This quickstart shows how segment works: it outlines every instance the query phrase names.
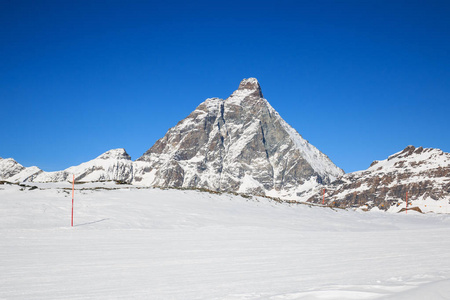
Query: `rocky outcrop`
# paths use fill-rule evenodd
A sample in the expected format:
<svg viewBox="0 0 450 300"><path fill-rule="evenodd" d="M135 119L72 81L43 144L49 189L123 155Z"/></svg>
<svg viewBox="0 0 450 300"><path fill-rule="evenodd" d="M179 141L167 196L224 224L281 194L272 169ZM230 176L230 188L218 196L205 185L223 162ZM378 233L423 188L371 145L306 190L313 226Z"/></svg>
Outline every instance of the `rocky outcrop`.
<svg viewBox="0 0 450 300"><path fill-rule="evenodd" d="M226 100L211 98L202 103L187 117L170 130L137 160L134 175L135 182L153 186L170 187L187 187L204 188L217 191L230 191L257 194L292 196L311 184L328 183L342 175L343 171L334 165L329 158L305 140L290 126L286 123L264 98L258 81L253 78L242 80L236 91Z"/></svg>
<svg viewBox="0 0 450 300"><path fill-rule="evenodd" d="M406 208L406 194L408 193L408 205L418 207L423 211L429 211L431 207L436 206L436 201L441 201L440 208L447 206L450 200L450 154L437 149L408 146L403 150L382 161L374 161L368 169L364 171L349 173L328 185L316 189L307 201L321 204L323 200L321 192L324 187L326 191L325 203L329 205L343 208L352 207L365 207L369 209L376 207L383 210L399 211Z"/></svg>

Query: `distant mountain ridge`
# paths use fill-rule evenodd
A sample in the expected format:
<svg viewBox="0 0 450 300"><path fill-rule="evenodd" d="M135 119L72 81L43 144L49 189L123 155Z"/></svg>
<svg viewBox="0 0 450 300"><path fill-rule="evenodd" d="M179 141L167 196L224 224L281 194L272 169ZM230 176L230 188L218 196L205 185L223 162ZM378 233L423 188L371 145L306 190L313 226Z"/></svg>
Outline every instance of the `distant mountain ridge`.
<svg viewBox="0 0 450 300"><path fill-rule="evenodd" d="M94 159L76 166L70 167L61 171L49 172L45 172L36 167L32 167L26 168L21 165L12 159L0 159L0 180L5 180L15 182L56 182L71 181L74 174L76 181L81 182L112 181L121 181L131 183L133 170L133 163L130 157L124 149L114 149L106 152Z"/></svg>
<svg viewBox="0 0 450 300"><path fill-rule="evenodd" d="M325 205L344 208L351 207L364 207L368 209L377 208L381 210L399 211L406 208L406 200L408 192L408 204L410 208L415 207L421 211L445 211L450 213L450 153L443 152L439 149L408 146L403 150L390 156L386 159L381 161L374 161L367 170L346 174L330 184L321 187L317 187L307 201L314 203L323 203L322 188L326 190Z"/></svg>

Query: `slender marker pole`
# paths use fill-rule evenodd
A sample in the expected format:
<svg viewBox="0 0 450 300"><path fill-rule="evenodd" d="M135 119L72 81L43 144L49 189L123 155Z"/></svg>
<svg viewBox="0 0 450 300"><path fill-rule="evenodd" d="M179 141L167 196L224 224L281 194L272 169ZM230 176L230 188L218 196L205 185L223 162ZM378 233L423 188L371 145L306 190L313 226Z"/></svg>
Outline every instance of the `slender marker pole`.
<svg viewBox="0 0 450 300"><path fill-rule="evenodd" d="M407 215L408 201L408 191L406 191L406 213Z"/></svg>
<svg viewBox="0 0 450 300"><path fill-rule="evenodd" d="M323 198L322 205L324 205L325 189L324 187L323 192Z"/></svg>
<svg viewBox="0 0 450 300"><path fill-rule="evenodd" d="M73 227L73 218L74 202L74 176L73 174L72 190L72 207L71 222L71 227Z"/></svg>

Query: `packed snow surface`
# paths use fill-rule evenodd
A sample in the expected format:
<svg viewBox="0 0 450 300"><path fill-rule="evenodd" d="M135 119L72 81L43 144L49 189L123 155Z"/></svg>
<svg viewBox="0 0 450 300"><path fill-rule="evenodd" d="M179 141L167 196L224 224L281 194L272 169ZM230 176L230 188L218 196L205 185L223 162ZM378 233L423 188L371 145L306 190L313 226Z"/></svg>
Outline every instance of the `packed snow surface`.
<svg viewBox="0 0 450 300"><path fill-rule="evenodd" d="M140 189L135 187L110 183L77 185L75 192L74 228L70 227L71 205L71 187L69 183L37 184L35 189L7 184L0 185L0 299L354 299L450 299L450 219L449 215L408 213L402 214L337 210L303 205L282 204L263 198L245 198L233 195L180 190Z"/></svg>

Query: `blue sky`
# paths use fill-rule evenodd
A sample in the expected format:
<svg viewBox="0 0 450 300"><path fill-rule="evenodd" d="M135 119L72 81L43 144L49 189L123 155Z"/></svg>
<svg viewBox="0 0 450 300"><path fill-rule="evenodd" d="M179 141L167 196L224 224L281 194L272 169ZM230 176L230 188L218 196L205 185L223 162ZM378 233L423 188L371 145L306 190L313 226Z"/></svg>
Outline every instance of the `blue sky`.
<svg viewBox="0 0 450 300"><path fill-rule="evenodd" d="M256 77L260 82L264 96L288 123L347 172L366 169L374 159L383 159L409 145L435 147L450 153L450 1L94 1L0 1L0 97L1 105L0 158L12 157L25 166L35 165L47 171L59 170L90 160L110 149L123 147L135 160L205 99L211 97L227 98L243 78Z"/></svg>

